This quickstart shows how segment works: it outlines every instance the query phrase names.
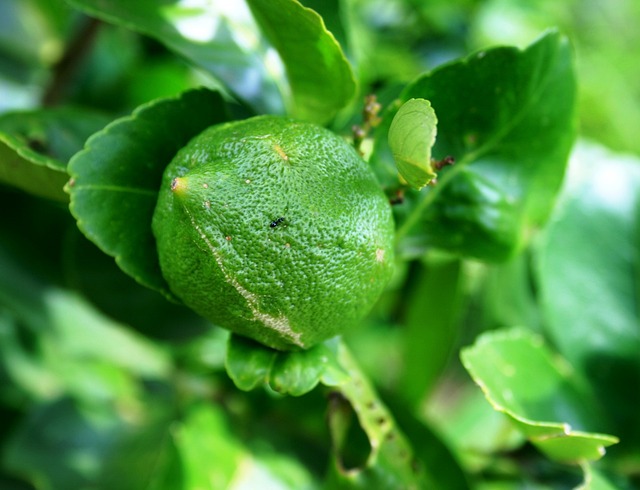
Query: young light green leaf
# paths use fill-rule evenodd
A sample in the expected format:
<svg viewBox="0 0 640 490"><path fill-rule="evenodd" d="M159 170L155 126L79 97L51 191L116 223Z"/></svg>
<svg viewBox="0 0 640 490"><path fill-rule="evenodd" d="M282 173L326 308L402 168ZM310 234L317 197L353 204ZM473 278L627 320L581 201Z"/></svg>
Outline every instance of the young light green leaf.
<svg viewBox="0 0 640 490"><path fill-rule="evenodd" d="M389 145L400 174L410 186L420 189L437 177L431 162L431 149L435 142L437 127L437 119L434 111L429 101L421 98L412 98L405 102L398 110L391 123L388 134Z"/></svg>
<svg viewBox="0 0 640 490"><path fill-rule="evenodd" d="M296 0L248 0L252 13L266 36L278 52L285 66L292 94L292 100L288 111L293 117L321 124L329 120L353 98L356 89L354 76L351 67L334 36L326 29L322 17Z"/></svg>
<svg viewBox="0 0 640 490"><path fill-rule="evenodd" d="M197 88L175 97L157 100L139 107L132 115L115 121L89 139L85 149L73 156L68 168L71 179L67 188L71 198L70 208L82 232L106 253L114 257L122 270L144 285L172 297L160 270L151 223L163 172L177 151L193 137L209 126L228 120L225 103L219 93Z"/></svg>
<svg viewBox="0 0 640 490"><path fill-rule="evenodd" d="M569 366L553 355L540 338L521 328L493 331L481 336L473 346L465 348L461 354L463 364L474 380L482 389L494 409L507 415L518 428L544 453L550 458L562 462L580 462L597 460L603 456L606 447L619 442L615 436L586 431L598 424L599 419L595 410L597 405L582 388Z"/></svg>

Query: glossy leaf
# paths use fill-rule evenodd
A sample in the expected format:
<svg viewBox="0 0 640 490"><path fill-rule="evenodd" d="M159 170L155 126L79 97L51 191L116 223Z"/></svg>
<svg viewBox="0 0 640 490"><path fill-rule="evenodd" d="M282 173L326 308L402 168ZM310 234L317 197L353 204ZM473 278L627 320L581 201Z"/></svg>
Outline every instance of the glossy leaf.
<svg viewBox="0 0 640 490"><path fill-rule="evenodd" d="M226 106L219 94L205 89L187 91L178 97L158 100L140 107L130 116L117 120L88 140L86 147L72 158L68 168L71 180L67 188L71 198L70 208L82 232L106 253L115 257L119 266L140 283L172 297L161 274L151 227L151 222L164 169L179 149L208 126L227 120Z"/></svg>
<svg viewBox="0 0 640 490"><path fill-rule="evenodd" d="M421 189L436 177L431 161L431 150L435 142L437 130L437 120L436 115L428 101L423 99L409 99L399 108L390 125L388 135L390 147L399 172L409 185L417 189Z"/></svg>
<svg viewBox="0 0 640 490"><path fill-rule="evenodd" d="M588 379L610 419L612 429L624 434L621 445L630 450L640 442L640 426L637 409L638 396L635 387L640 386L640 325L638 309L638 292L640 260L640 161L636 158L614 154L596 145L583 143L578 146L571 162L561 201L537 250L537 274L541 292L544 322L548 334L562 354Z"/></svg>
<svg viewBox="0 0 640 490"><path fill-rule="evenodd" d="M523 329L514 329L505 331L499 330L482 335L473 346L464 349L461 354L463 364L474 380L482 389L494 409L507 415L518 428L544 453L551 459L564 462L578 462L596 460L604 456L604 448L618 442L617 437L588 431L599 422L598 414L592 412L594 404L568 365L557 359L538 337Z"/></svg>
<svg viewBox="0 0 640 490"><path fill-rule="evenodd" d="M155 0L141 0L134 2L126 0L114 0L107 2L99 0L66 0L70 5L102 20L151 36L212 74L224 84L225 88L251 104L259 112L281 113L284 109L280 86L283 81L277 66L273 67L273 60L269 61L268 47L256 35L257 27L243 2L213 2L202 0L187 2L159 2Z"/></svg>
<svg viewBox="0 0 640 490"><path fill-rule="evenodd" d="M336 358L336 341L329 341L305 351L293 352L285 352L277 351L240 336L232 334L229 339L226 362L227 372L238 388L242 390L248 391L265 384L277 392L294 396L300 396L310 391L320 383L330 386L336 385L346 378L346 374L339 365Z"/></svg>
<svg viewBox="0 0 640 490"><path fill-rule="evenodd" d="M322 19L316 12L305 7L296 0L247 0L253 14L266 36L277 50L285 66L292 93L292 99L287 112L296 118L322 124L327 122L352 99L355 93L355 81L350 65L335 38L326 28Z"/></svg>
<svg viewBox="0 0 640 490"><path fill-rule="evenodd" d="M411 234L414 244L443 248L461 255L496 261L505 259L522 245L530 228L545 223L561 183L575 131L574 103L575 83L571 49L566 39L557 33L551 31L523 51L513 48L496 48L482 51L464 60L453 62L424 75L409 85L401 96L401 102L420 97L429 100L438 116L438 138L433 150L436 160L451 155L455 160L453 167L443 170L436 187L422 190L420 194L409 198L399 230L400 237ZM385 117L386 122L380 128L373 160L381 174L388 163L382 134L397 110L393 105Z"/></svg>
<svg viewBox="0 0 640 490"><path fill-rule="evenodd" d="M105 126L110 121L107 117L97 113L73 108L59 108L46 110L4 113L0 118L0 182L11 185L38 196L64 202L68 201L68 197L62 189L68 178L66 171L67 161L73 154L81 149L85 141L91 134Z"/></svg>

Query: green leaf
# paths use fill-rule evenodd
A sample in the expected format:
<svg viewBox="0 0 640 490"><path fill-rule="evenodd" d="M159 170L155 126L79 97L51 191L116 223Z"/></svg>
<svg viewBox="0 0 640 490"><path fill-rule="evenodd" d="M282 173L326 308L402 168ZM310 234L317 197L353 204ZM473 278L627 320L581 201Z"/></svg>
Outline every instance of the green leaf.
<svg viewBox="0 0 640 490"><path fill-rule="evenodd" d="M598 413L592 413L593 402L568 365L553 355L540 338L523 329L517 328L505 331L494 331L482 335L473 346L464 349L461 354L463 364L474 380L483 390L494 409L507 415L518 428L544 453L551 459L563 462L579 462L597 460L603 456L604 448L618 442L615 436L585 431L595 426L599 421Z"/></svg>
<svg viewBox="0 0 640 490"><path fill-rule="evenodd" d="M243 441L233 421L219 406L209 403L195 403L188 407L182 420L175 422L172 431L173 438L180 460L183 476L183 485L179 488L217 490L217 489L266 488L276 490L305 489L309 490L314 488L312 476L300 463L285 453L280 453L258 435L254 436L254 441L259 443L249 446Z"/></svg>
<svg viewBox="0 0 640 490"><path fill-rule="evenodd" d="M91 134L105 126L110 121L106 116L89 111L72 108L57 108L44 110L6 113L0 116L0 181L19 188L37 196L64 202L68 201L68 196L64 193L63 188L68 179L66 168L67 161L73 154L81 149L85 141Z"/></svg>
<svg viewBox="0 0 640 490"><path fill-rule="evenodd" d="M14 472L28 476L33 483L37 483L39 488L87 488L98 472L101 461L108 449L110 442L110 432L113 428L113 420L103 419L101 423L83 413L79 406L70 399L62 399L45 405L33 405L25 418L16 428L12 436L5 444L3 465Z"/></svg>
<svg viewBox="0 0 640 490"><path fill-rule="evenodd" d="M433 150L436 159L452 156L456 165L441 172L436 186L408 196L399 230L400 239L413 231L412 241L424 247L439 247L462 255L491 260L503 260L524 244L530 229L545 222L551 210L562 180L575 131L574 101L575 97L575 81L571 49L566 39L552 31L524 50L504 47L479 52L469 58L446 65L424 75L408 86L401 96L401 101L422 98L429 100L438 116L438 137ZM391 106L379 131L373 160L380 175L388 164L383 135L396 110Z"/></svg>
<svg viewBox="0 0 640 490"><path fill-rule="evenodd" d="M184 482L183 488L212 488L227 488L231 482L237 469L241 466L245 451L240 442L232 432L222 411L208 404L197 404L190 407L186 417L174 428L173 433L174 440L183 462Z"/></svg>
<svg viewBox="0 0 640 490"><path fill-rule="evenodd" d="M292 99L288 112L296 118L322 124L327 122L352 99L355 93L355 82L351 67L334 36L326 29L323 19L314 11L303 6L296 0L247 0L253 14L266 36L277 50L285 66L292 93Z"/></svg>
<svg viewBox="0 0 640 490"><path fill-rule="evenodd" d="M431 150L435 142L437 130L437 118L428 100L411 98L399 108L392 121L388 132L389 145L400 174L410 186L420 189L437 177L431 162Z"/></svg>
<svg viewBox="0 0 640 490"><path fill-rule="evenodd" d="M354 444L347 422L343 420L345 410L341 403L329 410L329 424L332 434L334 458L327 486L329 488L346 489L397 488L416 490L429 487L426 483L427 476L421 464L416 458L406 436L401 432L388 408L384 405L344 344L338 344L337 357L339 364L350 376L333 389L340 395L335 400L345 399L357 416L357 422L366 437L370 449L366 457L355 466L345 467L342 452Z"/></svg>
<svg viewBox="0 0 640 490"><path fill-rule="evenodd" d="M277 68L269 67L268 48L260 38L256 39L256 25L243 2L211 2L202 0L193 2L159 2L155 0L140 0L133 2L126 0L113 0L106 2L99 0L65 0L72 6L96 18L151 36L212 74L225 85L226 89L252 104L258 112L281 113L283 109L280 85L281 81Z"/></svg>
<svg viewBox="0 0 640 490"><path fill-rule="evenodd" d="M455 258L429 256L424 261L416 263L412 272L416 276L415 285L408 294L403 340L402 359L403 370L399 378L400 387L399 391L412 406L417 406L431 390L453 354L453 349L459 335L457 320L462 310L463 268L461 262Z"/></svg>
<svg viewBox="0 0 640 490"><path fill-rule="evenodd" d="M71 179L67 188L71 198L70 208L82 232L106 253L114 257L122 270L144 285L172 297L160 270L151 223L163 172L177 151L193 137L209 126L228 120L226 106L220 94L204 89L199 89L186 92L177 97L158 100L140 107L130 116L117 120L88 140L86 148L73 157L68 168Z"/></svg>
<svg viewBox="0 0 640 490"><path fill-rule="evenodd" d="M640 282L640 160L634 157L614 154L599 146L580 143L572 159L560 203L537 249L537 276L540 288L545 329L561 353L588 379L607 415L612 430L624 435L621 445L632 451L640 440L640 426L637 409L637 390L629 388L640 386L640 324L638 286Z"/></svg>
<svg viewBox="0 0 640 490"><path fill-rule="evenodd" d="M412 450L404 435L399 430L391 414L382 402L346 347L338 337L305 351L295 352L280 352L236 335L230 335L226 363L227 372L238 388L247 391L266 384L279 393L297 396L307 393L320 383L330 388L337 396L336 400L344 399L351 411L357 414L357 425L367 441L365 445L370 449L358 466L347 471L342 467L340 441L347 447L352 441L347 422L343 422L344 406L336 409L330 414L334 443L334 458L330 480L327 484L329 488L397 488L418 489L425 474L414 459Z"/></svg>
<svg viewBox="0 0 640 490"><path fill-rule="evenodd" d="M333 386L345 378L346 374L338 364L336 357L336 341L329 341L305 351L293 352L285 352L277 351L245 338L232 334L229 338L226 361L226 368L229 375L239 389L248 391L265 384L277 392L294 396L300 396L312 390L321 382L326 385Z"/></svg>

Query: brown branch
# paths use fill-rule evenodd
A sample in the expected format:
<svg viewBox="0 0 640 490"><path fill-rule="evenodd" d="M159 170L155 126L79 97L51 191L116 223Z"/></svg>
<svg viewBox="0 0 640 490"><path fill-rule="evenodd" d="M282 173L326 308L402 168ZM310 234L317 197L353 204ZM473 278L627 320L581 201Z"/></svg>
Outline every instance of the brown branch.
<svg viewBox="0 0 640 490"><path fill-rule="evenodd" d="M78 30L68 43L61 59L54 65L51 79L42 96L42 106L53 106L59 103L65 95L66 88L72 78L83 60L89 52L94 42L102 22L93 18L84 18L82 24Z"/></svg>

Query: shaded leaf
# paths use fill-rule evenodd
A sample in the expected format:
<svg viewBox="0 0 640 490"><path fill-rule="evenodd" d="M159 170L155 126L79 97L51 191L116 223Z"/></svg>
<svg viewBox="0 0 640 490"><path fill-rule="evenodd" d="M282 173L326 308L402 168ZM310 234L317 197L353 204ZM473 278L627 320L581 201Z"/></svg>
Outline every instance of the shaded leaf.
<svg viewBox="0 0 640 490"><path fill-rule="evenodd" d="M483 390L488 400L497 411L505 413L520 430L543 452L551 459L566 462L579 462L599 459L604 453L604 448L618 442L617 437L586 431L599 422L598 414L591 411L593 403L572 372L570 367L554 357L540 338L523 329L511 330L490 332L480 337L473 346L464 349L461 354L463 364L474 380Z"/></svg>
<svg viewBox="0 0 640 490"><path fill-rule="evenodd" d="M593 144L580 144L572 159L561 201L537 249L537 271L546 331L561 353L587 378L605 409L612 429L624 435L621 445L630 450L640 441L640 424L637 411L640 395L632 386L640 386L640 321L638 309L638 287L640 280L640 161L634 157L617 155Z"/></svg>
<svg viewBox="0 0 640 490"><path fill-rule="evenodd" d="M199 89L186 92L177 97L158 100L140 107L130 116L117 120L88 140L86 147L72 158L68 168L71 180L67 188L71 198L70 208L82 232L106 253L114 257L122 270L144 285L172 297L161 273L151 223L163 172L177 151L193 137L209 126L228 120L226 106L219 94L205 89Z"/></svg>
<svg viewBox="0 0 640 490"><path fill-rule="evenodd" d="M355 82L351 67L334 36L326 29L323 19L314 11L303 6L296 0L247 0L253 14L266 36L277 50L285 66L288 79L291 87L292 97L288 113L296 118L322 124L327 122L352 99L355 93Z"/></svg>
<svg viewBox="0 0 640 490"><path fill-rule="evenodd" d="M31 481L40 488L86 488L97 475L102 459L107 452L112 441L113 420L106 420L101 424L84 414L74 402L69 399L63 399L43 406L34 405L25 419L19 426L6 446L4 462L6 467L19 474L29 475Z"/></svg>
<svg viewBox="0 0 640 490"><path fill-rule="evenodd" d="M424 75L409 85L401 95L401 102L417 97L429 100L438 116L438 138L433 149L436 160L452 155L456 162L454 166L441 172L438 185L408 196L404 211L398 211L400 238L410 234L413 244L443 248L461 255L491 260L503 260L524 244L529 229L544 223L550 212L561 183L575 131L574 103L575 81L571 49L566 39L557 33L551 31L523 51L513 48L495 48L480 52L464 60L453 62ZM378 132L373 162L382 180L388 182L388 150L384 141L384 132L398 107L391 105Z"/></svg>
<svg viewBox="0 0 640 490"><path fill-rule="evenodd" d="M402 353L403 371L399 378L400 392L413 406L417 406L430 391L452 355L459 333L456 321L461 313L462 295L462 280L463 270L461 262L454 258L442 258L431 256L415 265L416 280L408 294Z"/></svg>
<svg viewBox="0 0 640 490"><path fill-rule="evenodd" d="M73 154L81 149L85 141L91 134L105 126L109 121L108 117L94 112L72 108L57 108L43 110L5 113L0 118L0 181L16 187L35 195L64 202L68 201L68 197L62 189L68 178L66 171L67 161Z"/></svg>
<svg viewBox="0 0 640 490"><path fill-rule="evenodd" d="M394 116L390 126L388 135L389 145L400 174L407 182L411 186L417 189L423 188L437 176L431 164L431 148L435 142L437 129L437 118L428 100L412 98L405 102L398 110Z"/></svg>

